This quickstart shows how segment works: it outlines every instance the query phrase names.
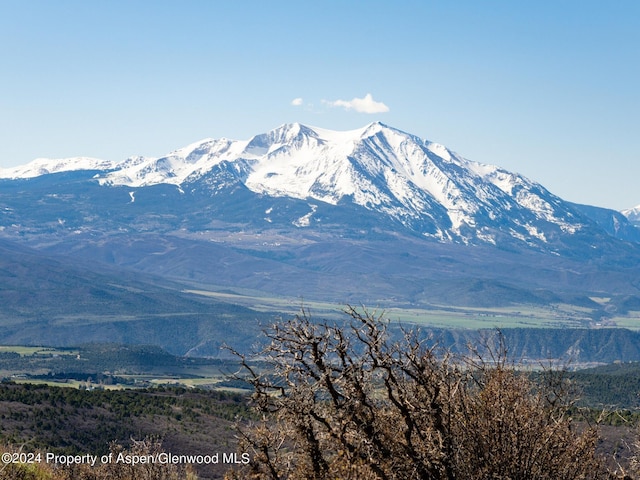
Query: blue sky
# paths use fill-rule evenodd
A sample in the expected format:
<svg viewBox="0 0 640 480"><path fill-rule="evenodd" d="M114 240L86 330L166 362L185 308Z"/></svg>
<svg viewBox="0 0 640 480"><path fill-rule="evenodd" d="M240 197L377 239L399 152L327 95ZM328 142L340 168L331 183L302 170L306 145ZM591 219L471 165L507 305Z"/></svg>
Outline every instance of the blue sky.
<svg viewBox="0 0 640 480"><path fill-rule="evenodd" d="M640 205L640 1L541 0L534 1L278 1L66 1L0 0L0 168L21 164L38 157L89 156L120 161L131 155L159 156L206 137L244 139L292 121L338 130L357 128L376 120L445 145L471 160L494 164L526 175L567 200L619 209Z"/></svg>

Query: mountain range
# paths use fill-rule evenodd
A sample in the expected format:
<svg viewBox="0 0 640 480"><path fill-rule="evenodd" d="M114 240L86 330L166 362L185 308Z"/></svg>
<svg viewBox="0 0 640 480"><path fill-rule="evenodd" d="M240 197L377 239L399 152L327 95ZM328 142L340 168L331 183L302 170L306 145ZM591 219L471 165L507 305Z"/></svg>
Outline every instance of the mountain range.
<svg viewBox="0 0 640 480"><path fill-rule="evenodd" d="M175 151L161 158L133 157L118 163L83 157L58 160L39 159L24 166L0 170L0 178L22 179L73 171L94 172L93 179L101 186L124 186L136 189L160 185L173 185L181 193L198 193L214 198L237 187L241 187L260 197L295 199L310 202L304 215L286 220L298 226L308 226L310 222L322 222L316 209L347 204L363 208L416 234L443 242L499 245L510 239L551 251L555 240L587 230L590 223L577 214L575 206L561 200L539 184L495 166L469 161L443 146L378 123L374 123L358 130L338 132L296 124L288 124L245 141L207 139ZM606 221L614 224L613 235L638 241L640 237L620 215L608 210ZM261 220L268 223L279 213L267 207ZM130 190L130 202L135 202L136 190ZM634 210L628 210L628 216L637 215Z"/></svg>
<svg viewBox="0 0 640 480"><path fill-rule="evenodd" d="M67 159L39 159L23 166L0 170L0 237L6 243L71 267L115 269L182 286L184 290L197 289L335 302L427 309L437 305L488 307L569 303L593 310L598 319L635 302L640 276L640 233L637 209L622 212L565 201L534 181L496 166L472 162L443 146L377 122L353 131L340 132L291 123L243 141L206 139L157 158L136 156L118 163L83 157Z"/></svg>

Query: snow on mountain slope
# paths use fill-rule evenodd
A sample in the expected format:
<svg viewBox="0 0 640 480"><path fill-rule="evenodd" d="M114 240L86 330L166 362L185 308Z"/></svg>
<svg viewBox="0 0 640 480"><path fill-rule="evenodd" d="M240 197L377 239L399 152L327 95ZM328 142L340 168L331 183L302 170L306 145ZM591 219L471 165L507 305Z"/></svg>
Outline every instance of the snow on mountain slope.
<svg viewBox="0 0 640 480"><path fill-rule="evenodd" d="M637 206L629 209L624 210L619 213L622 213L630 222L639 223L640 223L640 205Z"/></svg>
<svg viewBox="0 0 640 480"><path fill-rule="evenodd" d="M24 165L10 168L0 168L0 178L8 178L12 179L25 178L32 178L48 174L70 171L91 170L97 170L101 171L108 170L114 167L113 162L87 157L72 157L70 158L60 159L38 158Z"/></svg>
<svg viewBox="0 0 640 480"><path fill-rule="evenodd" d="M206 139L177 150L162 158L132 157L118 164L91 159L73 159L57 161L37 160L25 166L0 171L0 177L29 177L66 170L102 170L97 179L100 184L141 187L158 184L174 184L181 188L211 176L210 185L221 181L220 172L230 175L253 192L268 196L320 201L330 205L350 202L385 215L426 236L445 241L495 243L502 234L525 241L546 242L550 224L565 233L574 233L583 227L565 203L538 184L501 168L469 161L444 147L379 123L373 123L357 130L338 132L294 123L285 125L245 141Z"/></svg>
<svg viewBox="0 0 640 480"><path fill-rule="evenodd" d="M147 186L164 183L180 185L190 176L205 173L215 165L225 160L235 160L243 149L243 142L235 142L223 138L218 140L206 139L174 151L162 158L144 157L131 157L121 163L112 171L101 177L100 183L110 185L125 185L133 187Z"/></svg>

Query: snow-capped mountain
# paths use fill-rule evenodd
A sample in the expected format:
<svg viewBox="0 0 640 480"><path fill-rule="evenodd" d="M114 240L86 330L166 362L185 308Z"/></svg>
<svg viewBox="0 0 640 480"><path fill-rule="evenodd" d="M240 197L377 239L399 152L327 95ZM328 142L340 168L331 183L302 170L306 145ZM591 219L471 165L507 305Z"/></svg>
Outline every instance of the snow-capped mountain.
<svg viewBox="0 0 640 480"><path fill-rule="evenodd" d="M345 198L370 210L378 210L408 225L423 224L423 234L441 239L469 237L463 230L474 229L476 234L488 241L495 241L490 225L501 218L506 210L515 223L513 235L532 236L545 240L535 222L542 220L556 225L567 232L582 227L567 212L558 207L559 201L538 185L497 167L468 161L441 145L426 141L379 123L374 123L362 129L344 132L338 132L296 124L284 125L266 134L258 135L247 141L205 140L176 151L160 159L131 159L102 177L100 182L116 185L139 186L163 183L181 185L204 176L215 166L227 163L251 191L271 196L315 200L335 205Z"/></svg>
<svg viewBox="0 0 640 480"><path fill-rule="evenodd" d="M176 185L182 191L206 186L213 193L231 182L241 184L251 191L262 196L305 200L317 208L316 203L333 206L349 203L383 215L424 236L442 241L497 244L507 237L532 245L548 244L550 237L575 233L585 227L585 220L564 202L539 184L495 166L469 161L445 147L379 123L373 123L357 130L339 132L294 123L286 125L244 141L206 139L175 151L161 158L131 157L117 165L93 159L37 160L23 167L0 170L0 178L26 178L49 173L83 170L97 170L96 180L103 186L126 186L134 189L162 184ZM308 225L314 209L304 223L292 217L291 222Z"/></svg>
<svg viewBox="0 0 640 480"><path fill-rule="evenodd" d="M296 124L284 125L265 134L258 135L247 141L206 140L177 151L164 158L140 162L135 174L122 174L122 168L106 175L101 182L132 186L156 183L173 183L177 185L194 182L216 172L217 177L209 183L220 188L220 169L255 193L271 196L315 200L332 205L347 201L394 219L422 235L444 241L461 241L465 243L496 243L506 236L532 245L549 242L547 237L574 233L584 228L584 221L567 204L540 185L521 176L492 165L485 165L465 159L442 145L425 140L379 123L373 123L361 129L339 132Z"/></svg>

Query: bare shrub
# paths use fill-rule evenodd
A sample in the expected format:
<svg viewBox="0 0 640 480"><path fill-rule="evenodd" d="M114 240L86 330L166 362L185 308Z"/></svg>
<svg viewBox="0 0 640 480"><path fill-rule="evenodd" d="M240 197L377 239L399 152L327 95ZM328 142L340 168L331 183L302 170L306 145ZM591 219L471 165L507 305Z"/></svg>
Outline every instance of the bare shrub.
<svg viewBox="0 0 640 480"><path fill-rule="evenodd" d="M595 429L588 427L578 433L568 412L568 403L561 383L535 384L506 362L506 352L499 341L496 348L488 343L489 359L476 350L463 358L421 340L414 331L405 331L403 340L393 342L388 333L388 322L379 315L347 306L348 320L344 326L313 322L304 310L295 318L275 325L265 332L271 343L255 357L268 363L269 368L259 371L243 356L242 361L255 390L253 398L256 408L264 414L264 420L241 432L240 449L253 455L250 464L228 473L228 478L283 479L484 479L525 480L592 479L609 478L595 452L597 437Z"/></svg>

